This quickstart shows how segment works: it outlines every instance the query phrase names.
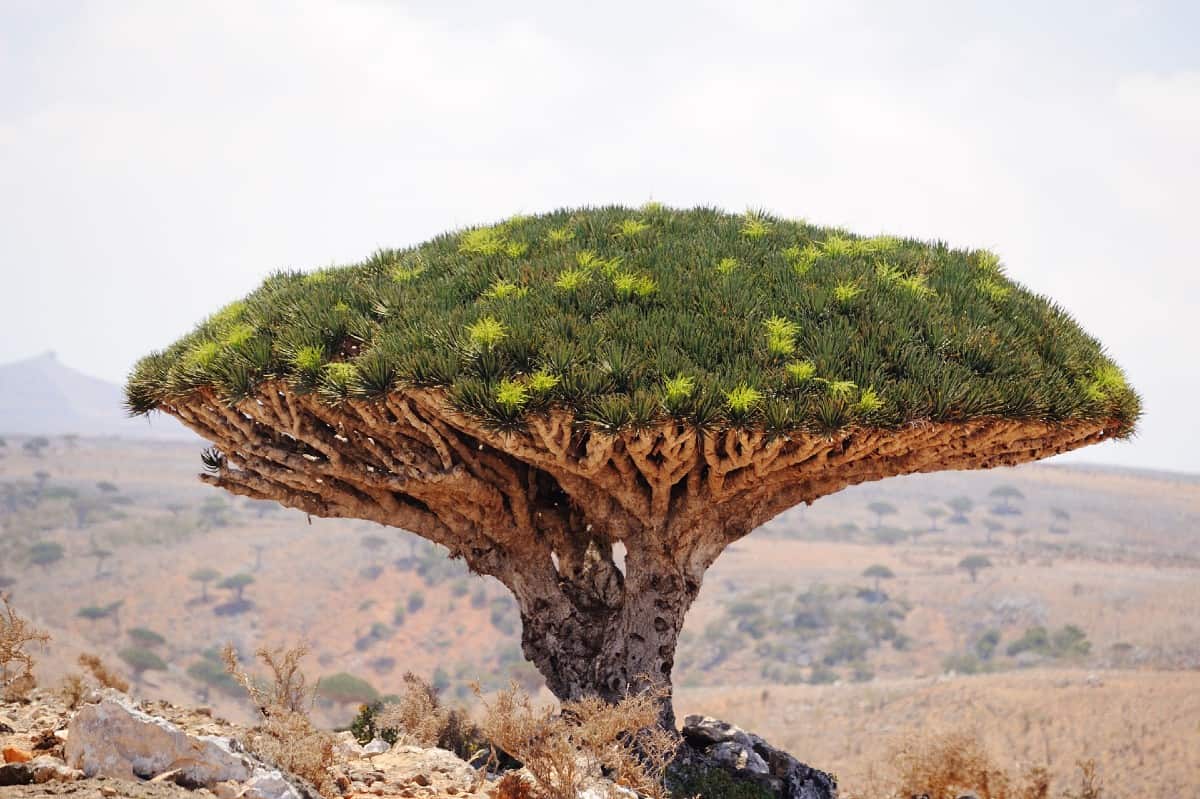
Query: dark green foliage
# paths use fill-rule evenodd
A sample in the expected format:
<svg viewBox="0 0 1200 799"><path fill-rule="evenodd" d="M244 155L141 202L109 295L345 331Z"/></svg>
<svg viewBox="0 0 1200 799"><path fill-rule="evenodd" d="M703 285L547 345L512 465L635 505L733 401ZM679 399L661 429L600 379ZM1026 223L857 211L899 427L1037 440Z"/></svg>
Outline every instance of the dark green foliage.
<svg viewBox="0 0 1200 799"><path fill-rule="evenodd" d="M119 657L139 676L146 671L162 671L167 669L166 663L156 654L147 649L140 647L131 647L119 651Z"/></svg>
<svg viewBox="0 0 1200 799"><path fill-rule="evenodd" d="M991 659L994 655L997 649L1001 636L1000 631L993 629L984 633L976 642L974 646L974 652L980 659L986 661Z"/></svg>
<svg viewBox="0 0 1200 799"><path fill-rule="evenodd" d="M242 599L244 589L255 582L254 577L248 574L243 573L239 573L226 578L219 583L217 587L222 589L235 591L238 599Z"/></svg>
<svg viewBox="0 0 1200 799"><path fill-rule="evenodd" d="M365 680L345 672L341 672L321 679L317 688L317 696L341 704L363 704L378 701L379 697L378 691Z"/></svg>
<svg viewBox="0 0 1200 799"><path fill-rule="evenodd" d="M40 566L45 569L62 559L65 551L62 545L56 542L43 541L34 544L29 548L28 559L31 564Z"/></svg>
<svg viewBox="0 0 1200 799"><path fill-rule="evenodd" d="M141 414L207 385L232 402L249 394L259 381L279 377L334 404L348 397L372 397L409 384L444 386L457 406L499 428L519 426L524 415L558 403L574 408L587 423L604 430L643 425L669 415L703 427L722 424L762 426L774 433L804 428L827 432L854 424L892 426L915 420L955 420L992 415L1049 420L1114 418L1128 435L1139 413L1139 399L1101 348L1055 304L1009 281L992 253L889 237L864 238L799 222L760 216L753 220L707 208L678 211L609 207L559 211L441 236L412 249L381 251L352 267L275 274L251 295L224 308L165 351L141 360L125 387L129 409Z"/></svg>
<svg viewBox="0 0 1200 799"><path fill-rule="evenodd" d="M1091 652L1091 646L1084 631L1076 625L1066 625L1052 633L1042 626L1029 627L1020 639L1010 642L1005 652L1011 657L1027 652L1053 658L1085 656Z"/></svg>
<svg viewBox="0 0 1200 799"><path fill-rule="evenodd" d="M244 689L226 670L217 657L208 657L207 652L205 657L192 663L187 669L187 674L193 679L201 683L208 688L213 688L228 696L240 698L244 696Z"/></svg>
<svg viewBox="0 0 1200 799"><path fill-rule="evenodd" d="M976 582L978 572L993 565L988 557L983 555L969 555L960 560L958 567L968 572L972 582Z"/></svg>
<svg viewBox="0 0 1200 799"><path fill-rule="evenodd" d="M129 630L127 634L136 646L144 648L151 648L165 644L166 640L162 635L148 628L142 627L136 627Z"/></svg>
<svg viewBox="0 0 1200 799"><path fill-rule="evenodd" d="M91 621L97 621L104 618L107 618L110 614L109 610L105 608L93 605L84 607L78 610L76 616Z"/></svg>
<svg viewBox="0 0 1200 799"><path fill-rule="evenodd" d="M393 728L377 729L376 718L384 706L383 700L361 704L358 711L350 726L350 731L360 744L365 745L378 736L390 745L395 743L401 732Z"/></svg>
<svg viewBox="0 0 1200 799"><path fill-rule="evenodd" d="M772 799L774 793L766 787L749 781L737 779L727 771L717 768L710 769L691 768L672 772L668 775L667 784L673 797L680 799L692 799L697 796L701 799Z"/></svg>

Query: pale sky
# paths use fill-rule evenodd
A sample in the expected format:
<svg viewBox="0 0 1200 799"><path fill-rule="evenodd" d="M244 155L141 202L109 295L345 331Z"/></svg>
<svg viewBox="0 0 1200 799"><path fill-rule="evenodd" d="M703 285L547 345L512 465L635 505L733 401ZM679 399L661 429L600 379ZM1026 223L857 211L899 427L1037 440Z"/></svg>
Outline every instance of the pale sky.
<svg viewBox="0 0 1200 799"><path fill-rule="evenodd" d="M1200 46L1200 3L1054 3L544 2L61 2L0 0L0 364L54 348L66 364L119 383L138 356L168 344L217 307L253 289L270 270L356 261L380 246L411 245L450 228L571 205L660 201L673 206L714 205L738 212L750 207L870 234L888 232L995 249L1014 278L1057 300L1109 348L1146 401L1141 433L1132 443L1109 443L1072 455L1077 460L1200 472L1196 351L1200 335Z"/></svg>

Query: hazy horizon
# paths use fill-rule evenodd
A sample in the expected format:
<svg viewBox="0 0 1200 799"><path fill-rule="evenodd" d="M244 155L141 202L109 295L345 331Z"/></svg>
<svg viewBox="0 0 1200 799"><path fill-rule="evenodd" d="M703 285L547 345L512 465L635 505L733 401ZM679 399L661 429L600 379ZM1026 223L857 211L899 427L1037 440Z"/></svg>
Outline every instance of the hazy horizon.
<svg viewBox="0 0 1200 799"><path fill-rule="evenodd" d="M833 10L784 3L608 5L601 16L546 2L499 9L487 4L261 3L52 5L17 2L0 8L0 206L9 229L0 238L0 266L9 303L0 326L0 364L54 350L69 367L119 384L138 356L167 345L214 309L252 290L270 271L351 262L382 246L412 245L449 229L566 206L660 201L673 206L753 207L868 234L886 232L991 248L1000 254L1013 278L1059 302L1111 351L1145 399L1145 417L1134 441L1088 448L1068 460L1200 473L1200 433L1191 416L1200 378L1183 367L1199 334L1200 274L1188 258L1200 184L1200 57L1191 39L1200 11L1183 3L1019 5L996 11L925 2L917 12L869 3L841 4Z"/></svg>

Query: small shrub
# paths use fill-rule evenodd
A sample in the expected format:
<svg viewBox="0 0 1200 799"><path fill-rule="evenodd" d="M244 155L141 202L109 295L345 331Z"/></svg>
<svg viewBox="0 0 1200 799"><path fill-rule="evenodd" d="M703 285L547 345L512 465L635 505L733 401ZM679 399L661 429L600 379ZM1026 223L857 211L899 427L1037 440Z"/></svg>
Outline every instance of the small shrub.
<svg viewBox="0 0 1200 799"><path fill-rule="evenodd" d="M0 694L6 702L23 700L37 684L33 674L34 658L27 648L31 644L44 644L49 641L49 635L35 628L14 610L6 594L0 597L3 607L0 611Z"/></svg>
<svg viewBox="0 0 1200 799"><path fill-rule="evenodd" d="M102 687L113 689L123 693L128 692L130 684L118 674L110 670L97 655L86 653L79 655L78 662L81 667L89 675Z"/></svg>
<svg viewBox="0 0 1200 799"><path fill-rule="evenodd" d="M670 795L664 784L667 766L673 759L681 739L674 733L658 728L658 711L665 694L649 691L629 696L612 705L596 697L562 703L561 714L549 708L535 708L530 697L515 685L498 693L493 701L484 703L484 717L481 728L489 741L522 762L534 781L535 792L549 799L575 799L588 782L607 774L620 785L654 799L666 799Z"/></svg>
<svg viewBox="0 0 1200 799"><path fill-rule="evenodd" d="M400 741L426 747L435 746L454 752L466 760L486 745L479 728L471 722L465 710L447 707L442 703L435 686L411 673L406 673L403 678L405 687L400 696L393 701L364 704L351 727L356 739L363 744L378 736L390 744Z"/></svg>
<svg viewBox="0 0 1200 799"><path fill-rule="evenodd" d="M255 654L271 672L271 680L264 682L256 681L242 669L233 646L228 644L222 653L228 673L243 687L263 717L263 723L248 735L244 742L250 751L263 759L312 783L324 797L340 796L332 769L335 762L335 740L331 734L315 728L307 712L316 697L299 666L307 651L303 644L280 652L261 648Z"/></svg>
<svg viewBox="0 0 1200 799"><path fill-rule="evenodd" d="M69 710L74 710L79 707L87 690L87 685L83 676L77 673L70 673L65 675L59 686L57 693Z"/></svg>

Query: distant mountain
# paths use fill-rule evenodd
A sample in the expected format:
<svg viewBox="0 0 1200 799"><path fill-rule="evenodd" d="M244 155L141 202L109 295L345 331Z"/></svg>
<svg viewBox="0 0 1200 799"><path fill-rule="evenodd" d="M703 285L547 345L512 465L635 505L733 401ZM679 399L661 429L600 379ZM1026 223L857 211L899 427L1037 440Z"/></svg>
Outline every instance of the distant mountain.
<svg viewBox="0 0 1200 799"><path fill-rule="evenodd" d="M193 434L171 417L157 413L153 418L128 418L123 407L123 391L118 385L89 376L63 365L52 351L36 357L0 366L0 433L58 435L73 433L83 436L119 436L128 438L185 439L194 438Z"/></svg>

